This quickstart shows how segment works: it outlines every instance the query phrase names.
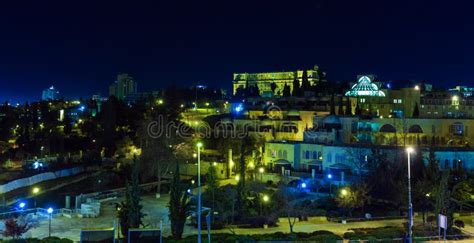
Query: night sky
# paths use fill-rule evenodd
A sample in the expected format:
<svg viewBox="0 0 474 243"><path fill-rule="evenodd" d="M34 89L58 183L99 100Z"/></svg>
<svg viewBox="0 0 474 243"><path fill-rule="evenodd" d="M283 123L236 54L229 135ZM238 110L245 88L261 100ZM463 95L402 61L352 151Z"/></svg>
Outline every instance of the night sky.
<svg viewBox="0 0 474 243"><path fill-rule="evenodd" d="M436 84L462 84L474 86L474 18L472 1L362 1L319 0L305 1L253 1L173 1L138 3L143 1L131 1L127 4L121 4L115 1L95 1L87 5L82 1L63 1L59 2L39 1L32 3L22 2L15 6L0 5L0 100L36 100L40 98L41 90L53 84L67 97L88 97L97 92L107 96L107 86L113 82L118 72L128 72L138 81L140 91L153 90L173 84L189 85L199 82L231 89L232 72L249 72L291 70L298 68L310 68L316 64L327 71L329 80L354 80L357 74L373 73L383 80L427 80Z"/></svg>

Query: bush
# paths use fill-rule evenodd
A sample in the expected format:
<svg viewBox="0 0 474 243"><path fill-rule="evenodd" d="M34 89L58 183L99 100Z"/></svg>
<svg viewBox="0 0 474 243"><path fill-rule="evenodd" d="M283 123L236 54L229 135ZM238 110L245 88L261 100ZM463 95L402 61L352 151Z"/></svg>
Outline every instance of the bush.
<svg viewBox="0 0 474 243"><path fill-rule="evenodd" d="M348 232L344 233L344 237L345 239L354 240L367 240L384 239L403 238L405 234L404 230L400 228L387 226L388 227L372 228L361 228L349 229L353 231L354 232Z"/></svg>
<svg viewBox="0 0 474 243"><path fill-rule="evenodd" d="M53 237L48 237L43 239L39 242L42 243L74 243L73 241L65 238Z"/></svg>
<svg viewBox="0 0 474 243"><path fill-rule="evenodd" d="M53 237L48 237L41 240L37 238L31 238L15 240L4 240L0 239L0 242L5 243L73 243L73 241L65 238Z"/></svg>
<svg viewBox="0 0 474 243"><path fill-rule="evenodd" d="M459 228L464 228L465 227L465 223L461 220L455 220L454 223L455 226Z"/></svg>
<svg viewBox="0 0 474 243"><path fill-rule="evenodd" d="M323 242L336 242L343 239L329 231L316 231L311 233L296 233L290 234L279 232L269 234L249 235L218 234L211 234L211 241L216 242L244 242L267 241L300 241ZM173 243L178 242L186 242L193 243L197 241L197 237L196 235L190 236L178 241L176 241L170 238L166 238L164 242L169 242ZM207 241L207 235L202 235L202 240L203 242Z"/></svg>
<svg viewBox="0 0 474 243"><path fill-rule="evenodd" d="M275 226L277 223L278 219L277 217L267 216L256 216L254 217L249 217L242 220L241 222L244 226L239 227L242 228L263 228L263 225L267 224L267 225L271 226Z"/></svg>

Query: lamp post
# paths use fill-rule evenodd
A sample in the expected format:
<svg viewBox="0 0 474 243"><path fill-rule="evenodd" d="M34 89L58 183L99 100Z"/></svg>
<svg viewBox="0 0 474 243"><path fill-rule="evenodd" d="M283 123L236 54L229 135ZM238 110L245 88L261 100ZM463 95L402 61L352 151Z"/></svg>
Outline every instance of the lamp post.
<svg viewBox="0 0 474 243"><path fill-rule="evenodd" d="M200 155L201 147L204 145L200 142L198 142L197 145L197 150L198 170L198 206L197 210L198 230L198 243L201 243L201 166Z"/></svg>
<svg viewBox="0 0 474 243"><path fill-rule="evenodd" d="M267 195L263 195L261 196L260 205L260 215L262 215L262 211L263 211L262 209L263 205L261 204L266 203L269 201L269 196Z"/></svg>
<svg viewBox="0 0 474 243"><path fill-rule="evenodd" d="M49 237L51 237L51 223L53 210L51 207L47 209L47 213L49 214Z"/></svg>
<svg viewBox="0 0 474 243"><path fill-rule="evenodd" d="M408 214L409 220L408 225L409 237L409 241L410 243L412 242L412 238L413 218L413 207L411 199L411 168L410 170L411 165L410 156L414 151L415 150L411 147L408 147L406 150L407 154L408 172L408 204L409 210Z"/></svg>
<svg viewBox="0 0 474 243"><path fill-rule="evenodd" d="M260 177L260 181L263 181L263 174L265 171L264 167L260 167L259 169Z"/></svg>
<svg viewBox="0 0 474 243"><path fill-rule="evenodd" d="M36 211L37 206L37 202L36 197L40 191L41 190L37 187L34 187L32 190L32 192L34 196L34 207Z"/></svg>

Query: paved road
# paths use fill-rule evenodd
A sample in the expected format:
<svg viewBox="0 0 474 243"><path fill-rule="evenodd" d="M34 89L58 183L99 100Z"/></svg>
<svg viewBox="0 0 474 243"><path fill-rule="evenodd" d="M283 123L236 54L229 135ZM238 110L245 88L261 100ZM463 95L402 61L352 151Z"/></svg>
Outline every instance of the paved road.
<svg viewBox="0 0 474 243"><path fill-rule="evenodd" d="M115 217L115 203L118 201L110 201L102 205L101 214L100 218L75 218L71 219L63 217L52 218L52 235L63 237L78 241L80 237L80 233L81 229L92 228L113 228ZM313 218L306 222L297 222L293 230L299 232L312 232L318 230L328 230L340 235L346 232L351 228L370 228L386 226L400 226L406 221L401 219L365 222L356 222L345 224L328 222ZM170 235L170 230L168 216L168 209L169 195L163 195L159 200L151 195L143 196L142 205L143 203L143 210L147 215L144 219L144 223L152 227L158 227L161 219L164 223L164 235ZM258 234L278 232L289 232L289 224L284 218L280 220L280 226L266 229L234 229L236 234ZM38 227L29 231L25 236L42 238L48 236L48 221L42 221ZM194 227L185 226L185 236L198 233ZM466 218L466 232L474 233L474 228ZM213 233L230 233L230 229L214 230Z"/></svg>

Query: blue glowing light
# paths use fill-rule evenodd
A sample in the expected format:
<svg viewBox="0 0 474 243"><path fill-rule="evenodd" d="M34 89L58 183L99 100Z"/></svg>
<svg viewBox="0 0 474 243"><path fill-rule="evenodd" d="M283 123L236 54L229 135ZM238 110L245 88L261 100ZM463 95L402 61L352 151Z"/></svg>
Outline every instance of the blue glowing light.
<svg viewBox="0 0 474 243"><path fill-rule="evenodd" d="M53 211L53 210L51 207L47 209L47 211L50 215Z"/></svg>
<svg viewBox="0 0 474 243"><path fill-rule="evenodd" d="M42 168L43 167L43 163L36 161L33 163L33 168L36 169Z"/></svg>
<svg viewBox="0 0 474 243"><path fill-rule="evenodd" d="M191 193L191 189L189 189L186 191L190 194Z"/></svg>
<svg viewBox="0 0 474 243"><path fill-rule="evenodd" d="M302 188L306 188L307 187L306 183L303 182L301 185Z"/></svg>
<svg viewBox="0 0 474 243"><path fill-rule="evenodd" d="M22 210L26 205L26 203L22 202L20 204L19 202L19 206Z"/></svg>
<svg viewBox="0 0 474 243"><path fill-rule="evenodd" d="M85 109L85 106L80 106L79 109L82 113Z"/></svg>
<svg viewBox="0 0 474 243"><path fill-rule="evenodd" d="M240 113L244 109L243 104L241 104L241 103L237 105L234 109L234 110L236 113Z"/></svg>
<svg viewBox="0 0 474 243"><path fill-rule="evenodd" d="M331 173L330 175L329 173L327 176L328 179L331 179L332 177Z"/></svg>

